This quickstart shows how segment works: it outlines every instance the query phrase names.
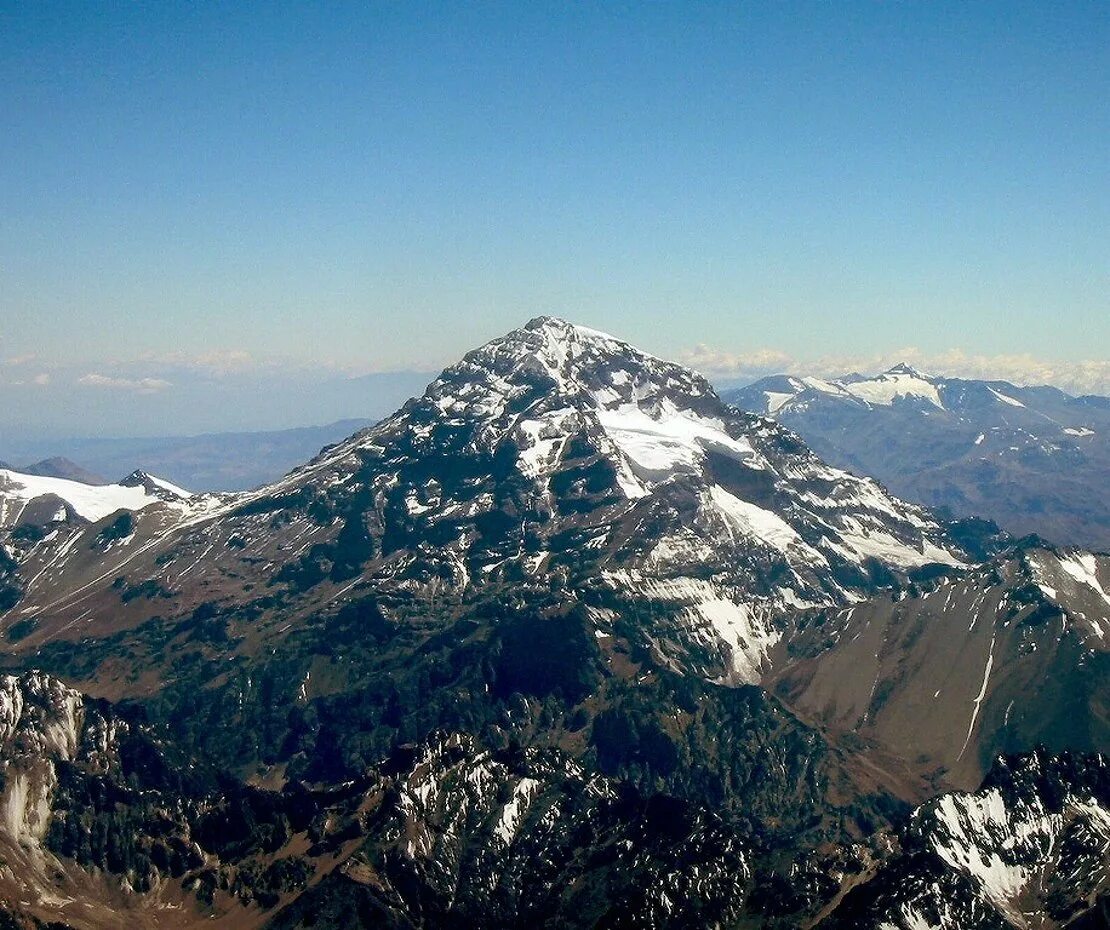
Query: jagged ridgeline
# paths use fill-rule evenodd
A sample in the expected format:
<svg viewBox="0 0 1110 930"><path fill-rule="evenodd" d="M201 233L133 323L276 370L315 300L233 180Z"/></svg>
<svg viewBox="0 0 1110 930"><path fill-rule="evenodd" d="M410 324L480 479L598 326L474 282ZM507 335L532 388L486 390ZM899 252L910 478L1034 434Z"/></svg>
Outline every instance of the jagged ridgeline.
<svg viewBox="0 0 1110 930"><path fill-rule="evenodd" d="M14 925L243 927L1054 926L1097 912L1105 889L1107 707L1108 559L1092 553L1009 539L984 521L945 522L869 480L826 465L786 428L723 403L703 377L592 330L544 317L469 354L390 418L341 442L271 486L246 494L194 495L143 473L107 487L0 471L0 631L11 676L5 680L0 898ZM1040 803L1052 840L1015 849L1007 831L1027 829L988 792L1029 760L994 763L997 754L1033 751L1052 776L1018 792L1022 817ZM919 905L931 882L968 900L935 918ZM1064 882L1073 848L1084 857L1084 881ZM1046 869L1059 874L1050 899L1040 894Z"/></svg>

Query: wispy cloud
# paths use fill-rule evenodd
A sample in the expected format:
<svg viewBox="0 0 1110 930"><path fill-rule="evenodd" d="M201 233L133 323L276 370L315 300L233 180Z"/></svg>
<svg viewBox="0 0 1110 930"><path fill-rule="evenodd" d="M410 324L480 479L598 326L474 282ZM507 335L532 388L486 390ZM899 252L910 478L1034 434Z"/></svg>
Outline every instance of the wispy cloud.
<svg viewBox="0 0 1110 930"><path fill-rule="evenodd" d="M41 372L28 379L19 379L8 382L11 386L25 386L29 385L36 386L48 386L51 382L51 375L47 372Z"/></svg>
<svg viewBox="0 0 1110 930"><path fill-rule="evenodd" d="M164 379L151 377L135 378L116 377L95 373L89 373L77 379L78 384L88 387L124 390L142 394L149 394L156 393L172 386L170 382Z"/></svg>
<svg viewBox="0 0 1110 930"><path fill-rule="evenodd" d="M182 370L219 377L249 372L261 367L262 363L250 352L240 349L216 349L199 353L175 352L145 353L133 361L139 365Z"/></svg>
<svg viewBox="0 0 1110 930"><path fill-rule="evenodd" d="M235 348L229 349L215 349L199 353L181 352L148 352L130 359L114 361L114 367L128 372L153 370L163 373L218 378L258 375L341 377L353 377L376 372L363 363L340 359L330 355L319 357L257 353Z"/></svg>
<svg viewBox="0 0 1110 930"><path fill-rule="evenodd" d="M824 355L810 358L799 358L775 349L760 349L753 352L731 352L700 344L679 354L680 360L710 376L740 379L753 379L775 373L812 375L828 378L855 372L866 374L882 371L899 362L906 362L923 371L941 376L1006 381L1020 385L1052 385L1074 394L1110 394L1110 360L1089 359L1072 362L1048 361L1029 354L1004 354L992 355L967 352L957 348L937 353L925 352L915 347L906 347L881 353Z"/></svg>
<svg viewBox="0 0 1110 930"><path fill-rule="evenodd" d="M678 355L679 361L708 375L743 376L760 377L766 375L792 371L798 362L788 353L779 350L765 348L752 351L735 353L712 347L702 342L691 349L681 351Z"/></svg>

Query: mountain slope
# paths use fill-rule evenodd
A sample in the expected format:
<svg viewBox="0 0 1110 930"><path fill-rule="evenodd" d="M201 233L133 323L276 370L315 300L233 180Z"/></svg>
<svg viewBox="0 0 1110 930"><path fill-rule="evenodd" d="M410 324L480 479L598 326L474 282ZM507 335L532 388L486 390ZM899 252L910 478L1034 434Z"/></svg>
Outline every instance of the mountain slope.
<svg viewBox="0 0 1110 930"><path fill-rule="evenodd" d="M1102 750L1110 744L1110 557L1077 551L1021 546L995 562L891 598L882 596L848 609L802 615L769 656L773 670L763 683L805 718L840 732L852 732L872 738L925 770L941 771L947 783L973 788L999 752L1017 752L1041 744L1057 749Z"/></svg>
<svg viewBox="0 0 1110 930"><path fill-rule="evenodd" d="M82 930L122 924L141 927L364 926L635 926L734 921L749 913L774 926L790 926L799 911L813 911L837 886L822 873L830 857L850 863L858 852L812 852L819 843L836 850L846 836L838 818L866 815L867 801L838 808L827 785L830 775L838 791L850 786L820 742L754 693L708 687L697 721L685 724L701 754L723 736L721 773L736 777L723 804L655 761L601 761L555 746L526 747L503 739L492 748L470 733L440 733L396 749L353 778L316 787L291 782L279 791L246 785L175 750L141 713L87 698L46 675L29 673L0 679L0 852L0 909ZM787 900L760 891L775 879L776 858L804 877ZM664 688L658 703L626 717L642 728L671 713Z"/></svg>
<svg viewBox="0 0 1110 930"><path fill-rule="evenodd" d="M157 525L164 530L217 505L220 499L207 495L194 495L168 482L137 470L117 484L91 485L80 481L26 474L0 468L0 612L12 609L36 583L45 588L63 571L78 542L84 540L94 565L111 551L125 549L136 538L137 525Z"/></svg>
<svg viewBox="0 0 1110 930"><path fill-rule="evenodd" d="M1101 550L1110 549L1110 505L1104 492L1110 481L1110 399L1095 397L1075 398L1050 387L1018 387L1003 381L980 381L928 376L902 364L874 377L849 376L832 381L788 376L767 377L745 388L725 392L724 397L744 409L773 417L793 430L831 464L876 477L897 494L958 515L989 518L1017 535L1035 533L1059 543Z"/></svg>

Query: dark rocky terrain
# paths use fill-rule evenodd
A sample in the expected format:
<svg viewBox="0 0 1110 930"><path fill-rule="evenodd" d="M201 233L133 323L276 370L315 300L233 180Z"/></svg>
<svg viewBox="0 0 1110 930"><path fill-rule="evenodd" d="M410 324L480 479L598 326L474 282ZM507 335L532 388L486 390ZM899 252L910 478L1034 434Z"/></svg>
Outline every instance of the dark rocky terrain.
<svg viewBox="0 0 1110 930"><path fill-rule="evenodd" d="M527 927L1065 926L1073 918L1096 920L1105 886L1107 695L1110 565L1105 557L1009 537L983 521L942 519L820 459L783 426L724 404L700 376L585 328L544 317L469 354L390 418L331 447L278 482L251 493L197 496L140 473L91 502L77 488L10 476L1 488L3 687L0 899L11 926ZM984 881L982 863L1015 858L1003 886ZM944 920L921 909L932 882L947 895ZM1032 760L1052 777L1021 781Z"/></svg>

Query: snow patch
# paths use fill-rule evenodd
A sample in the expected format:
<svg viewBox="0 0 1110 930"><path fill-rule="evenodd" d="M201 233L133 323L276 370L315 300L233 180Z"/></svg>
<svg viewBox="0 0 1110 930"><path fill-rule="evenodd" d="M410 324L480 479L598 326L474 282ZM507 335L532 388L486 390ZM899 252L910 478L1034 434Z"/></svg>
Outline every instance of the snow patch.
<svg viewBox="0 0 1110 930"><path fill-rule="evenodd" d="M852 395L870 404L890 406L899 398L912 397L923 399L939 409L945 409L935 385L917 373L893 370L872 378L844 385L844 389Z"/></svg>
<svg viewBox="0 0 1110 930"><path fill-rule="evenodd" d="M507 845L511 844L527 811L529 804L541 787L541 783L536 779L524 777L514 786L512 798L504 805L494 829L497 836Z"/></svg>
<svg viewBox="0 0 1110 930"><path fill-rule="evenodd" d="M645 474L640 477L661 479L678 470L694 471L699 468L709 449L728 455L753 468L763 468L764 464L746 437L734 438L726 432L721 420L704 418L676 407L668 400L662 400L653 416L634 404L625 404L612 409L600 409L596 411L600 423L617 448Z"/></svg>
<svg viewBox="0 0 1110 930"><path fill-rule="evenodd" d="M120 510L137 511L152 504L160 503L162 499L140 486L132 487L116 484L95 486L65 479L36 476L0 469L0 496L13 500L27 502L46 495L53 495L63 500L82 518L94 523Z"/></svg>
<svg viewBox="0 0 1110 930"><path fill-rule="evenodd" d="M778 411L785 404L795 396L794 394L768 391L764 391L766 402L766 412L770 414Z"/></svg>
<svg viewBox="0 0 1110 930"><path fill-rule="evenodd" d="M1096 557L1091 553L1077 552L1069 556L1059 558L1060 568L1078 582L1091 588L1096 592L1110 605L1110 594L1103 587L1098 577Z"/></svg>
<svg viewBox="0 0 1110 930"><path fill-rule="evenodd" d="M711 499L730 525L741 533L759 540L784 553L795 552L810 561L828 562L802 539L802 538L788 523L775 513L743 500L714 484L710 489Z"/></svg>

